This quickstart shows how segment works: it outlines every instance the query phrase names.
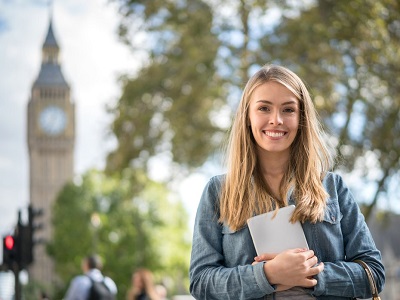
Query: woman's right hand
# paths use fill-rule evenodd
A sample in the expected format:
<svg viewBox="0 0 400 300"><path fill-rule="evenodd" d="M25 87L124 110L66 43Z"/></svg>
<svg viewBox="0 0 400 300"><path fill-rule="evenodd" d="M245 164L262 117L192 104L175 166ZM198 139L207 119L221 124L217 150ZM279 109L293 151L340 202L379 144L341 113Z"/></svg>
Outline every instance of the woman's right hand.
<svg viewBox="0 0 400 300"><path fill-rule="evenodd" d="M312 250L302 249L291 249L278 254L264 254L256 257L255 262L267 261L264 265L264 271L268 280L272 284L281 285L281 289L287 289L283 286L291 287L296 286L307 287L307 288L315 286L317 284L317 280L313 277L323 271L324 267L322 262L318 264L318 259Z"/></svg>

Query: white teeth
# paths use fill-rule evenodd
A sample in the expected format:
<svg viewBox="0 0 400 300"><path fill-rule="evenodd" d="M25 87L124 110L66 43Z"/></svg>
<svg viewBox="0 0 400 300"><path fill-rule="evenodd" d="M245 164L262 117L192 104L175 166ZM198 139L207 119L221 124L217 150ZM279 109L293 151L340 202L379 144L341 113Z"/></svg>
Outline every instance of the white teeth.
<svg viewBox="0 0 400 300"><path fill-rule="evenodd" d="M271 137L282 137L284 134L284 132L272 132L266 131L265 134Z"/></svg>

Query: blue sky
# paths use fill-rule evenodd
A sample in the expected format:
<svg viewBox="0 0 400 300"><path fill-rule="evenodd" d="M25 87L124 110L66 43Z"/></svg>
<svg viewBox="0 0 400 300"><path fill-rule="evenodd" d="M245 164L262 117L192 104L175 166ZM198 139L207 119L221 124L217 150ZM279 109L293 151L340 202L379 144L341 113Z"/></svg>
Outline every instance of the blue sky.
<svg viewBox="0 0 400 300"><path fill-rule="evenodd" d="M106 151L112 147L112 142L105 140L106 127L110 120L105 111L105 105L114 103L118 97L120 89L117 82L118 75L122 73L134 73L143 57L130 53L129 49L118 41L116 32L118 19L115 7L102 0L60 0L54 2L52 10L54 33L61 49L61 63L64 76L71 86L76 109L77 135L75 145L75 173L80 174L90 168L102 168ZM27 106L32 85L40 70L42 45L48 30L50 11L47 1L8 0L0 0L0 152L0 234L2 235L12 229L16 222L18 208L26 208L29 200L28 189L29 180L28 155L26 136L26 122Z"/></svg>

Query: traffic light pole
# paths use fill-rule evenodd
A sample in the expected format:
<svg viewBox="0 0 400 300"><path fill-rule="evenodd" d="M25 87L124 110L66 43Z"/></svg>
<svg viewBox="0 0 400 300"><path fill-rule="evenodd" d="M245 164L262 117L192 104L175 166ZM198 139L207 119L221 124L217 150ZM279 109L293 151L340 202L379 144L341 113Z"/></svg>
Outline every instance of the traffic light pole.
<svg viewBox="0 0 400 300"><path fill-rule="evenodd" d="M14 282L15 292L13 299L17 300L21 300L21 288L19 280L20 266L20 255L19 250L20 246L19 232L17 227L13 235L8 235L3 238L3 263L6 269L11 270L14 274L14 278L15 278Z"/></svg>
<svg viewBox="0 0 400 300"><path fill-rule="evenodd" d="M13 270L12 270L14 274L15 282L15 300L21 300L21 287L19 277L19 268L18 264L14 262L13 265Z"/></svg>
<svg viewBox="0 0 400 300"><path fill-rule="evenodd" d="M21 300L22 295L21 292L21 285L19 279L20 271L27 268L34 261L33 249L36 244L42 242L34 238L34 234L35 230L40 229L42 224L35 222L35 218L43 214L43 209L36 209L29 205L28 210L28 224L23 224L21 218L21 211L18 212L18 222L13 233L8 235L3 238L3 262L0 269L10 270L14 273L15 283L15 291L14 300Z"/></svg>

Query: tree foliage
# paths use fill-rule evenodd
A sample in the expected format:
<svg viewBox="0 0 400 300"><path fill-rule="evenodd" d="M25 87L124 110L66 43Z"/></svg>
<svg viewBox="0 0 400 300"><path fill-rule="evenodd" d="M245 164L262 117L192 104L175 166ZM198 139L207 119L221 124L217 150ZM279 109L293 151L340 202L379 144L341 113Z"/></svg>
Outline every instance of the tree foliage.
<svg viewBox="0 0 400 300"><path fill-rule="evenodd" d="M56 262L56 271L62 282L58 298L62 298L66 288L72 277L81 273L81 261L87 254L98 253L104 260L104 273L115 280L119 290L118 299L125 299L125 294L130 285L132 272L138 267L146 267L153 271L158 282L167 281L170 292L187 287L187 279L183 275L188 270L189 240L186 230L187 216L182 204L171 196L163 185L148 180L144 190L132 198L130 191L130 184L127 180L107 178L102 172L92 171L84 175L81 183L72 183L66 186L57 199L53 211L54 238L48 249L50 254Z"/></svg>
<svg viewBox="0 0 400 300"><path fill-rule="evenodd" d="M185 0L178 1L147 1L115 0L119 5L122 17L120 35L134 49L138 49L137 36L143 31L149 40L141 49L149 52L149 59L139 75L123 78L123 93L112 113L116 115L111 129L118 140L118 148L108 157L108 170L121 170L137 165L138 160L145 165L149 158L163 151L170 152L171 161L184 167L201 165L215 149L218 133L226 129L218 123L222 118L217 109L234 107L239 101L240 90L253 69L266 63L278 63L289 67L305 79L313 94L315 103L336 147L339 159L336 168L357 175L370 189L368 193L357 192L357 198L371 204L366 211L367 218L379 197L384 198L390 194L394 180L399 178L400 132L399 115L400 105L399 92L400 86L399 67L400 9L398 0L376 0L256 1L231 0L227 1ZM184 92L188 82L191 88L189 95Z"/></svg>
<svg viewBox="0 0 400 300"><path fill-rule="evenodd" d="M188 168L200 166L218 143L217 136L221 129L211 121L210 113L220 107L223 90L221 78L217 74L214 62L219 46L219 41L212 31L212 14L210 8L200 1L188 1L185 6L178 2L160 1L126 1L123 12L133 20L140 23L151 35L145 44L151 44L149 51L149 61L136 76L121 78L123 92L118 104L109 111L115 116L111 129L118 141L118 147L108 156L107 169L110 173L129 167L146 169L149 158L162 154L166 158Z"/></svg>

